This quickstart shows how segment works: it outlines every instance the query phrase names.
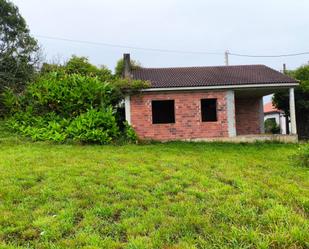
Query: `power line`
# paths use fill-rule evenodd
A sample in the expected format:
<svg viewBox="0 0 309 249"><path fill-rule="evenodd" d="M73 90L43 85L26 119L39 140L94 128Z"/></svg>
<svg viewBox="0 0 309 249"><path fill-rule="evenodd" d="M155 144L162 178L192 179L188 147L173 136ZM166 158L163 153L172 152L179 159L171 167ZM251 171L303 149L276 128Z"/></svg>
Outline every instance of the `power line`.
<svg viewBox="0 0 309 249"><path fill-rule="evenodd" d="M110 47L123 48L129 49L140 50L155 52L175 53L186 54L199 54L218 55L222 56L222 53L215 52L199 51L192 51L176 50L153 48L141 47L124 45L107 43L103 42L97 42L82 40L69 39L65 38L47 36L37 35L34 36L45 39L56 40L68 42L72 42L76 43L87 44L93 45Z"/></svg>
<svg viewBox="0 0 309 249"><path fill-rule="evenodd" d="M271 58L288 57L297 56L301 55L305 55L309 54L309 52L302 52L298 53L285 54L271 55L254 55L244 54L232 53L228 53L229 55L241 57L251 57L258 58L256 57L265 58Z"/></svg>
<svg viewBox="0 0 309 249"><path fill-rule="evenodd" d="M214 55L218 55L223 56L221 55L225 54L226 58L228 55L240 57L262 58L271 58L288 57L304 55L309 55L309 51L307 52L292 53L288 54L266 55L257 55L247 54L233 53L226 51L224 54L224 52L218 53L220 52L198 51L179 50L163 49L158 48L142 47L125 45L119 44L115 44L103 42L98 42L83 40L70 39L66 38L48 36L40 35L35 35L36 37L45 39L54 40L84 44L109 47L120 48L139 50L154 52L170 53L187 54L201 54Z"/></svg>

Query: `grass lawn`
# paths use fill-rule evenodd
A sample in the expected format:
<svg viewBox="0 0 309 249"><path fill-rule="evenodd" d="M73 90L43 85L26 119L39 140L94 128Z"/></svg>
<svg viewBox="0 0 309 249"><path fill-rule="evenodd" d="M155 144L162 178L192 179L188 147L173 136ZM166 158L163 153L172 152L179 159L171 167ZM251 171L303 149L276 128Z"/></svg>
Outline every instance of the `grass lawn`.
<svg viewBox="0 0 309 249"><path fill-rule="evenodd" d="M132 249L149 248L303 248L309 248L309 170L291 164L290 156L297 150L297 145L270 144L260 144L184 143L180 142L146 145L104 146L58 145L41 142L34 143L24 139L18 138L1 129L0 137L0 248L128 248Z"/></svg>

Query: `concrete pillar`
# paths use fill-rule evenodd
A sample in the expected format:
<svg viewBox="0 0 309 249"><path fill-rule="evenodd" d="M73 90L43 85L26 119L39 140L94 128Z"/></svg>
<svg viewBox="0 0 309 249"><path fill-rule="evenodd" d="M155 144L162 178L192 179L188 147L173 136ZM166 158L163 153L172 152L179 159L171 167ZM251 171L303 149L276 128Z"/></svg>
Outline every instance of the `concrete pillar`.
<svg viewBox="0 0 309 249"><path fill-rule="evenodd" d="M126 96L125 99L125 115L126 121L129 122L127 123L131 125L131 111L130 100L130 96Z"/></svg>
<svg viewBox="0 0 309 249"><path fill-rule="evenodd" d="M233 90L228 90L226 93L227 111L228 130L228 132L229 137L235 137L236 135L236 123L235 118L236 120L235 113L235 95Z"/></svg>
<svg viewBox="0 0 309 249"><path fill-rule="evenodd" d="M292 135L296 135L297 134L296 119L295 103L294 88L290 88L289 91L289 99L290 115L291 129L291 133Z"/></svg>
<svg viewBox="0 0 309 249"><path fill-rule="evenodd" d="M260 132L261 134L265 133L264 120L264 110L263 97L261 97L259 104L259 114L260 128Z"/></svg>

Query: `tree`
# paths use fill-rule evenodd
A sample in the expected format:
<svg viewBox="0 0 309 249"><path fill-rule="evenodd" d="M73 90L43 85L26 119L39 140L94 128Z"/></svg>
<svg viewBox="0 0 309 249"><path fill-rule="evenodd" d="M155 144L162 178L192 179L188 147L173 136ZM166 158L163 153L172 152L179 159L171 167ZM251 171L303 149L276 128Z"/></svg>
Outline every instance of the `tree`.
<svg viewBox="0 0 309 249"><path fill-rule="evenodd" d="M84 57L78 57L74 55L70 58L70 59L65 65L65 69L67 73L71 74L73 73L77 73L86 76L96 76L102 81L110 80L112 78L112 74L110 70L106 67L104 66L98 67L94 65L89 62L88 58Z"/></svg>
<svg viewBox="0 0 309 249"><path fill-rule="evenodd" d="M287 74L300 81L300 85L295 88L295 104L296 108L297 128L298 134L300 138L307 139L309 138L309 65L304 65L293 71L288 71ZM285 111L286 114L289 114L289 95L288 91L283 91L285 92L280 92L275 94L273 100L274 103L277 108Z"/></svg>
<svg viewBox="0 0 309 249"><path fill-rule="evenodd" d="M124 68L124 63L123 59L119 59L117 63L115 69L115 76L118 77L122 77L123 72ZM138 68L141 67L140 63L136 61L132 60L131 61L131 69L133 70Z"/></svg>
<svg viewBox="0 0 309 249"><path fill-rule="evenodd" d="M39 58L39 47L36 40L32 37L24 19L20 14L18 8L11 2L7 0L0 0L0 93L2 93L7 86L17 92L19 92L23 90L27 82L34 76L35 66Z"/></svg>
<svg viewBox="0 0 309 249"><path fill-rule="evenodd" d="M84 76L97 77L103 82L106 81L113 79L113 77L112 73L108 68L104 66L98 67L90 63L87 57L80 57L73 55L67 62L62 65L60 64L53 64L43 63L42 67L41 68L41 74L44 74L52 72L56 72L60 73L61 72L67 74L79 74Z"/></svg>

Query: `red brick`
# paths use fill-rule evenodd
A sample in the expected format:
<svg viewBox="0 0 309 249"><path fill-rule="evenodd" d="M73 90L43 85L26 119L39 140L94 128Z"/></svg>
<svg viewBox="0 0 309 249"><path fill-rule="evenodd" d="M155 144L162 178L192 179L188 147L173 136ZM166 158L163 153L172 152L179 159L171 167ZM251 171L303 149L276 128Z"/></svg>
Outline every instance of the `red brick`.
<svg viewBox="0 0 309 249"><path fill-rule="evenodd" d="M260 115L259 117L260 99L262 98L236 98L235 101L236 123L236 131L237 135L259 134L261 133L260 126Z"/></svg>
<svg viewBox="0 0 309 249"><path fill-rule="evenodd" d="M168 140L203 138L224 137L228 136L226 105L226 91L215 91L213 92L179 92L157 93L147 93L131 96L131 121L133 127L141 139ZM165 100L167 99L171 99L175 100L175 124L152 124L152 119L151 100ZM201 122L201 115L200 100L204 98L217 98L217 111L218 122Z"/></svg>

